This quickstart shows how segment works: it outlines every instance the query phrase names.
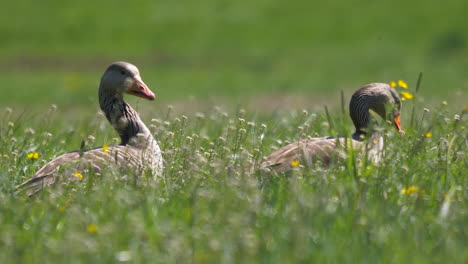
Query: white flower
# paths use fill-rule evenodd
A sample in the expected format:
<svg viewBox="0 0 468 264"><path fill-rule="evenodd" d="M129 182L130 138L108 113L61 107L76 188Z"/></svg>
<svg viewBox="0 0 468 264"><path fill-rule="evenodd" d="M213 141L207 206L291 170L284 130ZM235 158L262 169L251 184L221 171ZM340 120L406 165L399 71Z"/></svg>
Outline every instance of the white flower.
<svg viewBox="0 0 468 264"><path fill-rule="evenodd" d="M132 259L132 255L130 251L124 250L126 251L119 251L116 255L116 259L120 262L127 262L131 260Z"/></svg>

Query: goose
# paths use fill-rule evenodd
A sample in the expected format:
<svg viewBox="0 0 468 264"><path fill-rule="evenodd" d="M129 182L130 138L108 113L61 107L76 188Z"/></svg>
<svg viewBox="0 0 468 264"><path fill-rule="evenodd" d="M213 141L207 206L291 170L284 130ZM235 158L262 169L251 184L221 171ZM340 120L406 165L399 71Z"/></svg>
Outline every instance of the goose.
<svg viewBox="0 0 468 264"><path fill-rule="evenodd" d="M371 83L357 90L352 96L349 106L350 116L356 129L351 138L352 139L326 137L306 139L290 144L279 149L268 156L261 162L260 167L269 171L277 172L283 172L291 170L293 165L302 164L306 166L310 166L317 161L321 161L323 166L328 166L333 160L346 158L346 153L342 147L351 146L355 150L359 150L367 149L369 159L375 163L379 162L381 153L383 149L383 139L379 132L369 126L371 117L370 110L372 110L385 120L391 120L398 131L402 134L404 133L401 127L400 119L401 101L395 89L387 84L383 83Z"/></svg>
<svg viewBox="0 0 468 264"><path fill-rule="evenodd" d="M134 65L127 62L115 62L108 67L101 78L98 95L100 107L107 119L120 136L121 141L120 145L106 146L86 151L82 150L73 151L62 155L52 160L43 167L30 179L18 186L19 190L23 190L30 196L35 194L46 186L59 182L66 184L66 180L72 181L81 180L88 173L100 174L105 167L114 167L123 168L139 172L143 170L149 170L155 175L161 174L163 167L163 160L159 146L150 131L133 108L123 100L123 94L129 94L149 100L155 100L155 95L141 79L138 68Z"/></svg>

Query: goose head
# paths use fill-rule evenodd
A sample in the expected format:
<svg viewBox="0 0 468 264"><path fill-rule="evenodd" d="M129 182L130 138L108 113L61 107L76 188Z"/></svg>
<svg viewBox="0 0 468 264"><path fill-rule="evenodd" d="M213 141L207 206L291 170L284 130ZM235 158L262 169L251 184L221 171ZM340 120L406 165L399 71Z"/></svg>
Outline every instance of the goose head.
<svg viewBox="0 0 468 264"><path fill-rule="evenodd" d="M369 111L371 110L381 117L382 119L391 121L395 127L400 132L402 132L400 119L401 101L395 89L387 84L381 83L372 83L361 88L353 94L350 104L350 114L356 129L356 133L365 133L364 130L368 127L370 120L370 115Z"/></svg>
<svg viewBox="0 0 468 264"><path fill-rule="evenodd" d="M140 76L138 68L134 65L126 62L115 62L110 65L102 76L99 91L99 97L111 97L116 96L122 98L124 93L129 94L150 100L154 100L155 96L154 94L143 81Z"/></svg>
<svg viewBox="0 0 468 264"><path fill-rule="evenodd" d="M390 86L385 84L381 89L376 89L375 96L374 100L370 100L370 109L376 112L382 119L386 120L391 121L397 130L401 131L400 113L401 107L401 101L398 94L394 88Z"/></svg>

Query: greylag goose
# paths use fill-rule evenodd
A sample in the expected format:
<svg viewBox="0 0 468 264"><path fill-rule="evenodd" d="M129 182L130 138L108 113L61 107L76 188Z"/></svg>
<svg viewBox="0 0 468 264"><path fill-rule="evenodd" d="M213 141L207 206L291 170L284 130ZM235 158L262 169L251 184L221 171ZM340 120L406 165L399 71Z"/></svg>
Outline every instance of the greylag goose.
<svg viewBox="0 0 468 264"><path fill-rule="evenodd" d="M261 164L262 168L271 170L275 172L281 172L289 170L294 166L301 164L309 166L319 160L326 166L335 159L345 158L347 152L343 149L350 145L355 150L361 150L365 148L369 151L368 158L377 163L380 158L380 154L383 148L383 140L380 134L373 129L369 127L370 119L370 110L372 110L385 120L391 119L397 130L402 133L400 121L400 117L401 101L395 89L388 85L383 83L372 83L361 88L354 93L351 99L349 106L350 115L356 130L351 139L327 137L307 139L292 143L279 149L264 159ZM366 143L366 138L369 138Z"/></svg>
<svg viewBox="0 0 468 264"><path fill-rule="evenodd" d="M120 145L98 148L87 151L80 150L67 153L55 158L43 167L29 180L18 186L20 191L25 190L28 195L33 195L44 187L57 182L64 182L64 180L79 180L88 174L99 173L106 167L126 168L137 171L150 169L155 176L161 173L163 165L163 160L159 146L149 130L132 107L123 100L123 94L126 93L150 100L155 100L155 95L142 80L136 66L126 62L115 62L109 66L102 76L99 88L99 104L107 119L118 133L121 139Z"/></svg>

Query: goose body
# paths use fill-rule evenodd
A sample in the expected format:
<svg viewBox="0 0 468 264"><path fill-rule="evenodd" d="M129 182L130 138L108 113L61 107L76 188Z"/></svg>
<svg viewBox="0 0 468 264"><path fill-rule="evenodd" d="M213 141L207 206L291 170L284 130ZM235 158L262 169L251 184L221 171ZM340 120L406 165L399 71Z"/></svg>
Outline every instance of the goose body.
<svg viewBox="0 0 468 264"><path fill-rule="evenodd" d="M126 62L115 62L108 67L101 79L99 90L99 98L100 108L119 135L121 139L120 145L111 146L84 151L80 150L67 153L55 158L43 167L29 180L18 186L21 190L25 190L28 195L32 195L46 186L59 182L80 180L88 174L93 173L100 174L104 168L113 168L128 169L140 174L144 170L149 170L155 175L161 174L163 167L163 161L160 149L152 134L140 118L137 112L123 100L123 93L130 94L150 100L154 100L155 96L142 80L136 66Z"/></svg>
<svg viewBox="0 0 468 264"><path fill-rule="evenodd" d="M400 116L401 102L395 89L384 83L372 83L361 88L354 93L351 99L349 107L350 115L356 129L351 138L339 138L327 137L306 139L292 143L277 150L265 158L260 166L276 172L282 172L291 169L293 162L298 162L306 166L309 166L319 161L325 166L336 160L345 158L351 148L356 151L366 150L369 158L374 162L378 162L383 148L383 140L380 133L369 129L370 118L370 114L369 110L372 110L384 119L391 119L398 131L401 131Z"/></svg>

